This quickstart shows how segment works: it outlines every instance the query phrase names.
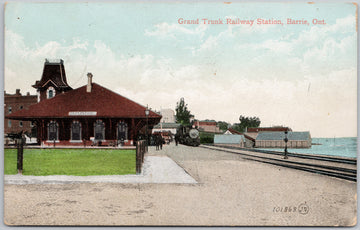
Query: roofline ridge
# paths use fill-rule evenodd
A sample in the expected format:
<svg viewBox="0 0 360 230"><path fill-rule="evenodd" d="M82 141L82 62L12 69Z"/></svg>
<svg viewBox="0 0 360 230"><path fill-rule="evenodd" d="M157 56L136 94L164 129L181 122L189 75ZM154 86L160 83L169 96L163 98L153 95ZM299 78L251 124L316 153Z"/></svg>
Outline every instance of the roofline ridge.
<svg viewBox="0 0 360 230"><path fill-rule="evenodd" d="M127 97L115 92L114 91L109 89L106 87L100 85L94 82L91 83L94 84L111 92L112 93L117 94L115 95L120 96L140 106L146 109L146 108L150 110L148 111L150 111L156 114L157 115L162 117L163 116L159 114L144 106L139 103L132 100Z"/></svg>

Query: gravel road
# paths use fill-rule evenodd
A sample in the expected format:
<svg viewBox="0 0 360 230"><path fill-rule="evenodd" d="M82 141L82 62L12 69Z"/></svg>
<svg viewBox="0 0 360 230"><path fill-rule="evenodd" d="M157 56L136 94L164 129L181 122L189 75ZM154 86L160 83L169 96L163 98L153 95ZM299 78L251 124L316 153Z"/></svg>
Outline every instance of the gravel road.
<svg viewBox="0 0 360 230"><path fill-rule="evenodd" d="M198 182L193 184L165 183L86 183L64 184L38 184L20 185L6 184L4 190L4 215L5 223L9 225L201 225L206 226L210 225L243 226L252 225L279 226L351 226L356 224L356 183L310 173L244 160L238 155L205 149L182 146L166 145L160 152L150 147L149 156L169 156Z"/></svg>

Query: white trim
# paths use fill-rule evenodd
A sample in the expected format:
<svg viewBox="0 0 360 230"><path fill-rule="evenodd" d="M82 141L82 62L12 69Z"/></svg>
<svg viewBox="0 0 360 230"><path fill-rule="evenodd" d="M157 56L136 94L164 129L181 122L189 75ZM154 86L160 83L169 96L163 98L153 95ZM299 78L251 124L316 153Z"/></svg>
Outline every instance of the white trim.
<svg viewBox="0 0 360 230"><path fill-rule="evenodd" d="M53 143L54 141L52 140L46 140L45 142L49 143ZM55 143L59 143L61 141L57 140L56 140L55 139Z"/></svg>
<svg viewBox="0 0 360 230"><path fill-rule="evenodd" d="M68 142L73 143L83 143L83 141L81 140L71 140Z"/></svg>
<svg viewBox="0 0 360 230"><path fill-rule="evenodd" d="M57 87L58 87L50 78L47 82L42 85L42 87L43 87L48 84L49 80L50 81Z"/></svg>
<svg viewBox="0 0 360 230"><path fill-rule="evenodd" d="M97 115L97 111L69 111L68 114L68 116L95 116Z"/></svg>

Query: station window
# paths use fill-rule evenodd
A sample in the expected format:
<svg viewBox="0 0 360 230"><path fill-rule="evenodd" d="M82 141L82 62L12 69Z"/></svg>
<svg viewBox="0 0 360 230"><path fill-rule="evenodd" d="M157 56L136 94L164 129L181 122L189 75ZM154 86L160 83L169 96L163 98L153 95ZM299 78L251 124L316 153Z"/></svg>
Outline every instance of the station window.
<svg viewBox="0 0 360 230"><path fill-rule="evenodd" d="M79 121L73 121L71 128L71 140L81 140L81 123L80 125Z"/></svg>
<svg viewBox="0 0 360 230"><path fill-rule="evenodd" d="M124 122L119 122L118 126L117 133L118 140L127 140L128 132L128 127L126 123Z"/></svg>
<svg viewBox="0 0 360 230"><path fill-rule="evenodd" d="M8 112L9 114L12 113L12 107L10 105L8 108Z"/></svg>
<svg viewBox="0 0 360 230"><path fill-rule="evenodd" d="M20 107L20 110L24 109L23 108L22 104Z"/></svg>
<svg viewBox="0 0 360 230"><path fill-rule="evenodd" d="M23 127L23 122L21 120L19 123L19 127Z"/></svg>
<svg viewBox="0 0 360 230"><path fill-rule="evenodd" d="M11 125L11 120L8 120L8 126L10 129Z"/></svg>
<svg viewBox="0 0 360 230"><path fill-rule="evenodd" d="M97 120L94 125L94 132L95 140L104 140L105 138L105 126L103 121L99 120Z"/></svg>
<svg viewBox="0 0 360 230"><path fill-rule="evenodd" d="M57 122L53 121L52 120L49 124L48 122L48 140L58 140L58 126Z"/></svg>

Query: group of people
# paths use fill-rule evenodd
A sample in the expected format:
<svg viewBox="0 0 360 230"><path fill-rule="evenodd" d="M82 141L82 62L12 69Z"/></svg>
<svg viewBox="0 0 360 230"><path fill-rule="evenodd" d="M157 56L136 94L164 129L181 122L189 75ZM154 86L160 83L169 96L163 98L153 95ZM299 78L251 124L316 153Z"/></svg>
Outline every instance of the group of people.
<svg viewBox="0 0 360 230"><path fill-rule="evenodd" d="M164 143L164 140L161 135L156 135L155 138L154 142L155 141L156 150L160 150L158 149L162 150L162 147Z"/></svg>

